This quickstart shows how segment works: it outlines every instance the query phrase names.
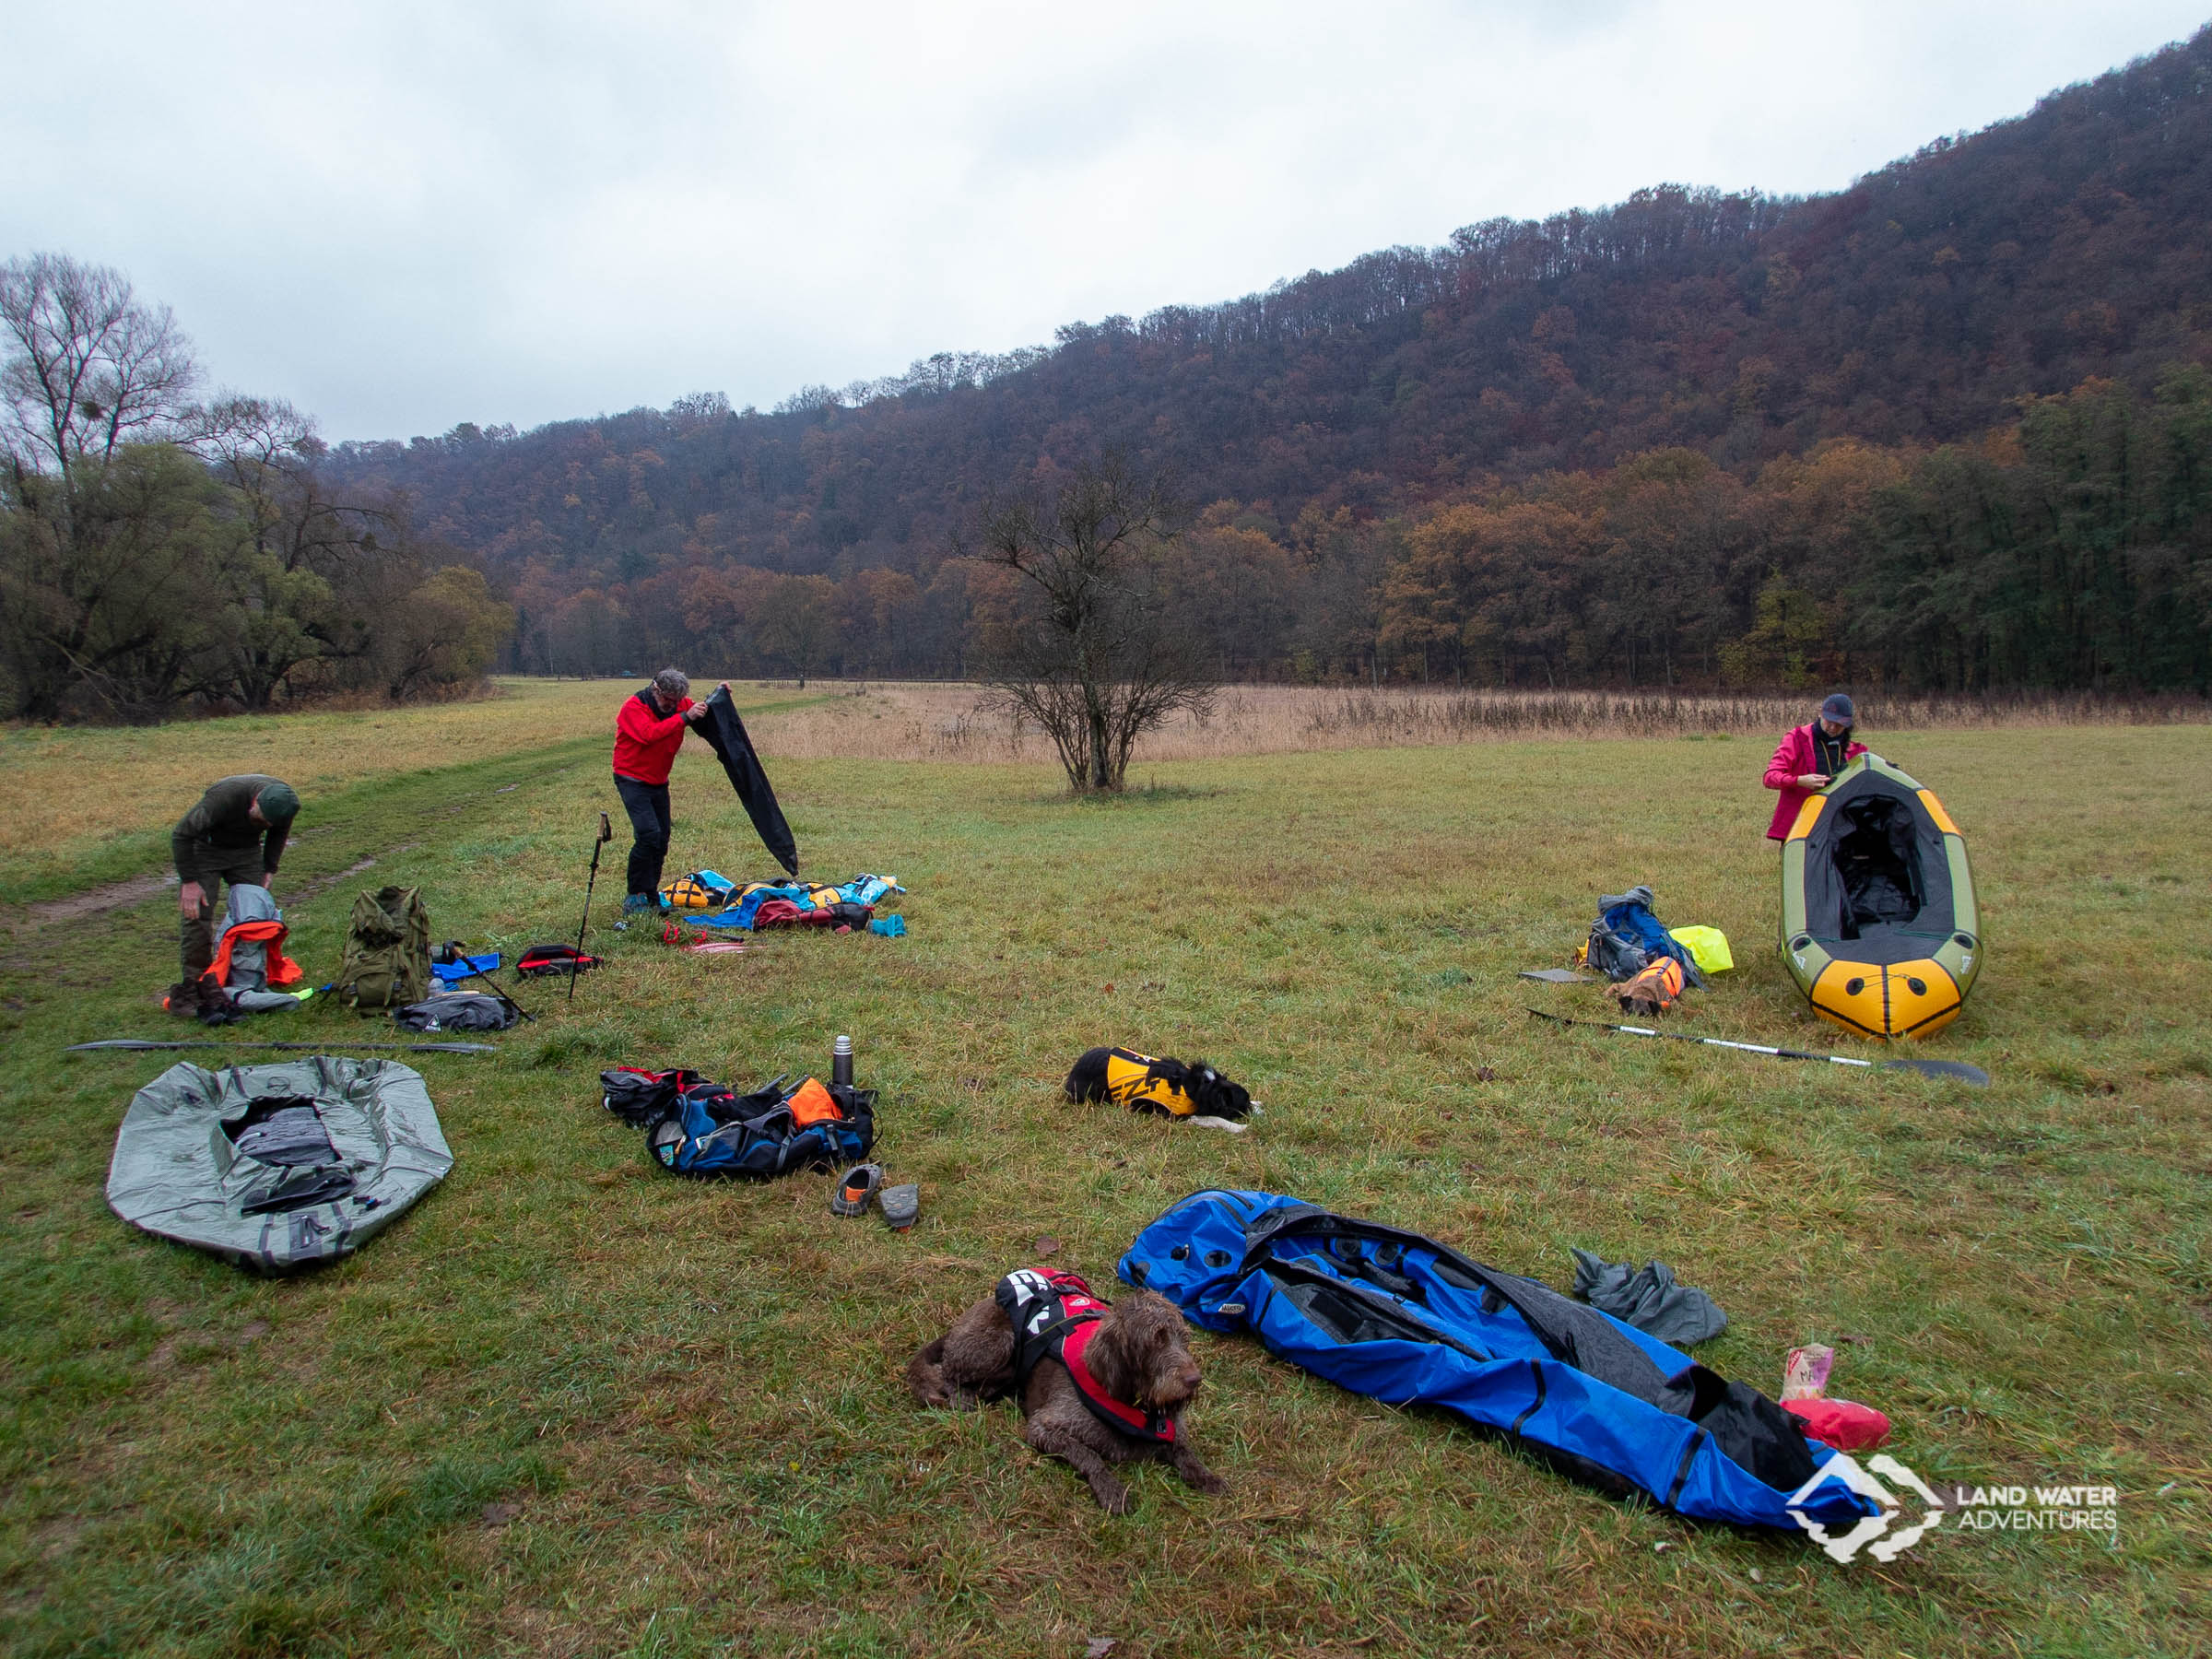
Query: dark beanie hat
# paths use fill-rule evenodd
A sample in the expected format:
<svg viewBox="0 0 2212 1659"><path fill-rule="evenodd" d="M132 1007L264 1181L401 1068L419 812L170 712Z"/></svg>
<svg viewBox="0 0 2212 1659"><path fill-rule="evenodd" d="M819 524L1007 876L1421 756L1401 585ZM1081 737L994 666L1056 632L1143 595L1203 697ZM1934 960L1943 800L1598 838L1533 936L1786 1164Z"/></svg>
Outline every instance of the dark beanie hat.
<svg viewBox="0 0 2212 1659"><path fill-rule="evenodd" d="M290 822L297 815L300 805L297 794L289 785L282 782L274 782L264 786L254 797L265 819L271 823Z"/></svg>
<svg viewBox="0 0 2212 1659"><path fill-rule="evenodd" d="M1855 710L1851 697L1841 693L1836 693L1829 696L1820 706L1819 713L1822 718L1835 721L1848 727L1855 725Z"/></svg>

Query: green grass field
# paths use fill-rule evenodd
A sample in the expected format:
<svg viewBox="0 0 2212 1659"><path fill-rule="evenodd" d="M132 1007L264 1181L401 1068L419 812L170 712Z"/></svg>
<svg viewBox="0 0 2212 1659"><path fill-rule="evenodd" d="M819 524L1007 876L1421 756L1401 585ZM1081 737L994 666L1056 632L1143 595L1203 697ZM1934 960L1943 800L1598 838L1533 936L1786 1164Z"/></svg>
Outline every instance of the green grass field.
<svg viewBox="0 0 2212 1659"><path fill-rule="evenodd" d="M620 858L602 870L594 941L614 959L567 1004L540 984L497 1058L421 1060L458 1160L447 1183L363 1253L301 1279L266 1282L126 1229L101 1195L116 1124L164 1055L60 1056L68 1041L169 1032L150 1000L175 971L173 900L43 925L19 909L0 973L0 1647L14 1654L1082 1654L1094 1636L1135 1654L2187 1654L2212 1644L2212 1413L2208 1413L2212 728L1921 733L1875 746L1937 791L1971 840L1992 954L1965 1017L1929 1051L1986 1066L1989 1091L1540 1027L1524 1005L1606 1018L1597 988L1530 985L1514 971L1564 960L1603 892L1649 880L1666 920L1725 928L1740 966L1681 1012L1676 1029L1871 1053L1807 1018L1774 954L1764 745L1742 739L1504 744L1161 763L1124 800L1075 804L1043 769L770 759L811 874L896 873L909 938L771 936L744 957L697 959L613 932ZM1772 1394L1789 1345L1835 1343L1834 1391L1890 1413L1894 1453L1930 1481L2117 1485L2118 1535L1936 1534L1887 1567L1607 1501L1438 1414L1386 1410L1273 1361L1251 1339L1192 1338L1208 1379L1188 1427L1232 1490L1208 1500L1145 1465L1129 1517L1103 1516L1072 1471L1022 1448L1011 1407L967 1418L915 1410L901 1384L906 1356L1044 1240L1102 1288L1135 1230L1183 1193L1213 1184L1269 1187L1436 1234L1486 1262L1567 1285L1570 1244L1670 1263L1733 1318L1700 1359ZM353 890L369 879L421 884L437 935L518 947L574 934L594 813L615 805L596 744L569 739L312 793L277 887L312 977L331 977ZM854 1033L893 1178L923 1182L925 1218L910 1235L829 1216L825 1178L706 1186L664 1175L596 1102L602 1065L684 1063L731 1082L824 1066L834 1032ZM1056 1082L1080 1049L1107 1040L1215 1061L1268 1105L1242 1138L1064 1104ZM687 754L677 773L677 867L764 875L767 862L711 764ZM333 1048L390 1033L324 1006L277 1018ZM24 897L66 888L35 847L0 864Z"/></svg>

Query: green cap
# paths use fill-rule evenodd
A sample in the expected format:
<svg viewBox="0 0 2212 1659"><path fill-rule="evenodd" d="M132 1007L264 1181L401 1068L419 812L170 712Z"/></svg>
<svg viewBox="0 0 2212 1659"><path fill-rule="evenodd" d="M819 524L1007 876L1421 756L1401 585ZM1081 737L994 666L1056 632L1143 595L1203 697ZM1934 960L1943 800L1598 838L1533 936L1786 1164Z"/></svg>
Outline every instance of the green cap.
<svg viewBox="0 0 2212 1659"><path fill-rule="evenodd" d="M274 782L261 788L254 799L265 819L273 824L280 822L288 823L296 817L300 807L300 800L295 791L287 782Z"/></svg>

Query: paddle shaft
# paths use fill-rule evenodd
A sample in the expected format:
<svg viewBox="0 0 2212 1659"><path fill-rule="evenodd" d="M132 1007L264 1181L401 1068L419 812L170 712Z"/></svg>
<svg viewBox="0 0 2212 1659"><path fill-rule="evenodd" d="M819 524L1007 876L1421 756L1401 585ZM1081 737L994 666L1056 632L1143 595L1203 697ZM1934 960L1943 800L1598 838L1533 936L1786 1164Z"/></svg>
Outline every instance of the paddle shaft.
<svg viewBox="0 0 2212 1659"><path fill-rule="evenodd" d="M1919 1060L1877 1061L1681 1033L1674 1033L1621 1024L1576 1019L1531 1008L1526 1010L1532 1017L1569 1026L1602 1030L1719 1047L1785 1059L1822 1061L1845 1066L1912 1070L1926 1075L1951 1076L1986 1085L1987 1075L1963 1062Z"/></svg>
<svg viewBox="0 0 2212 1659"><path fill-rule="evenodd" d="M322 1053L333 1048L423 1053L495 1053L499 1051L492 1045L470 1043L405 1043L384 1042L323 1044L290 1041L260 1041L227 1042L194 1041L108 1040L68 1046L64 1052L73 1053L103 1051L141 1052L210 1049L241 1051L276 1050Z"/></svg>

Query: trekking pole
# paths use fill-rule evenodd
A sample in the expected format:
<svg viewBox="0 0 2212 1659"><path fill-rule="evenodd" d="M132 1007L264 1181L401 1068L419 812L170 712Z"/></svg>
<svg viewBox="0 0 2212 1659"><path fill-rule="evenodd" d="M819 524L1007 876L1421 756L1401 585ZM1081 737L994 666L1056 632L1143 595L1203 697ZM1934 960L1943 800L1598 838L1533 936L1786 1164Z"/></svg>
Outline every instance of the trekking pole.
<svg viewBox="0 0 2212 1659"><path fill-rule="evenodd" d="M1963 1062L1921 1059L1870 1060L1680 1033L1663 1032L1649 1028L1575 1019L1530 1008L1525 1011L1535 1018L1564 1025L1703 1044L1783 1059L1819 1061L1852 1067L1911 1070L1925 1076L1956 1078L1975 1087L1987 1087L1991 1081L1986 1071Z"/></svg>
<svg viewBox="0 0 2212 1659"><path fill-rule="evenodd" d="M612 841L613 833L608 815L603 811L599 815L598 831L593 848L586 898L580 927L575 957L572 960L567 996L567 1000L572 1003L577 975L580 968L588 920L590 905L602 847Z"/></svg>

